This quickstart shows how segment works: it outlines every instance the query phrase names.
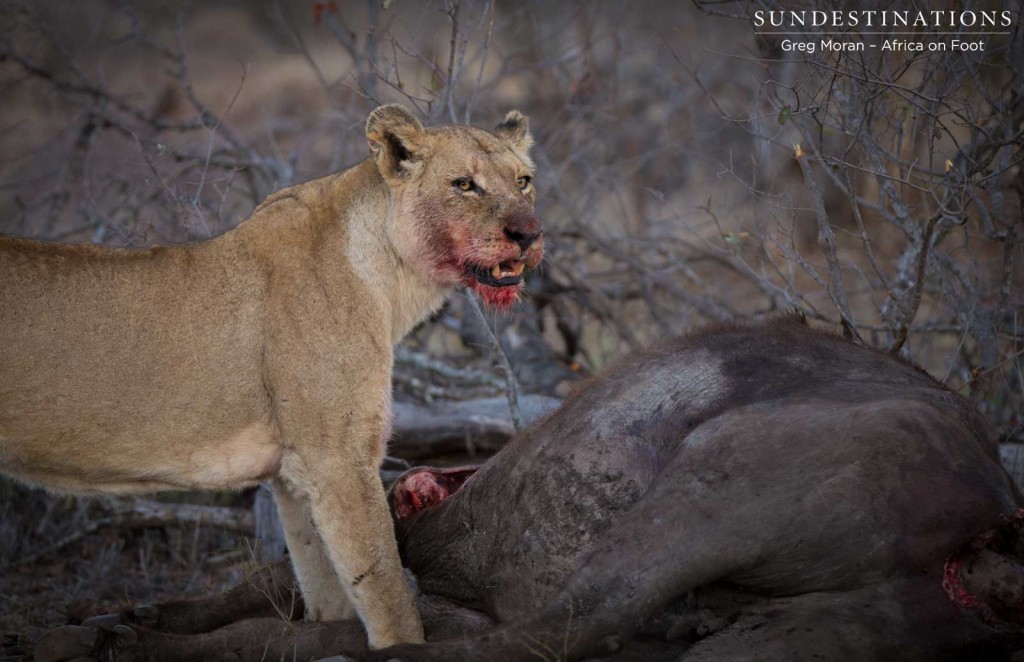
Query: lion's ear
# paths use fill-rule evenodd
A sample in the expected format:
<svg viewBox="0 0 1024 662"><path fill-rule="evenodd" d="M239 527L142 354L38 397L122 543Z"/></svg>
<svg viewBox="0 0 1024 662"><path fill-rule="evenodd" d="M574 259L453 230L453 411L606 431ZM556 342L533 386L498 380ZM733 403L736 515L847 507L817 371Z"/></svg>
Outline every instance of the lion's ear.
<svg viewBox="0 0 1024 662"><path fill-rule="evenodd" d="M369 115L366 126L366 135L371 152L383 176L387 179L402 176L414 162L422 158L424 154L426 133L420 121L405 107L397 104L380 106Z"/></svg>
<svg viewBox="0 0 1024 662"><path fill-rule="evenodd" d="M529 130L529 119L517 110L511 110L506 116L503 122L497 125L494 130L494 134L510 143L514 150L518 151L525 155L529 152L534 142L533 138Z"/></svg>

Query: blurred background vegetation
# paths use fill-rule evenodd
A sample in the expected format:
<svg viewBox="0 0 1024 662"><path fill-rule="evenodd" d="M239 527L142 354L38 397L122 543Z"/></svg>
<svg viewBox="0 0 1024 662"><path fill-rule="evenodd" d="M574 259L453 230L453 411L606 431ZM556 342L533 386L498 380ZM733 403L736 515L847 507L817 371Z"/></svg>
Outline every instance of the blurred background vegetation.
<svg viewBox="0 0 1024 662"><path fill-rule="evenodd" d="M509 362L519 391L561 397L583 377L622 355L698 324L799 310L815 323L918 362L949 387L974 400L993 423L1009 467L1024 474L1024 417L1023 217L1024 201L1024 40L1019 2L957 2L929 8L1008 10L1014 19L1006 34L987 36L983 52L797 53L783 50L780 36L757 34L750 17L755 10L841 8L844 3L615 0L572 2L465 0L236 1L82 0L78 2L0 0L0 233L44 239L135 246L202 240L228 231L272 191L347 167L367 157L364 118L378 104L401 101L429 121L494 126L511 107L530 115L536 144L538 206L549 248L543 267L528 280L529 296L511 317L478 316L462 294L412 335L398 354L395 399L429 408L439 401L504 396L508 382L496 363ZM246 527L175 518L141 523L122 502L57 499L0 481L0 626L9 658L24 656L34 631L130 602L211 590L238 577L239 561L253 557ZM404 454L409 461L443 463L483 457L497 446L476 447L470 432L459 447ZM248 509L254 495L173 495L161 501ZM882 42L851 32L840 40Z"/></svg>

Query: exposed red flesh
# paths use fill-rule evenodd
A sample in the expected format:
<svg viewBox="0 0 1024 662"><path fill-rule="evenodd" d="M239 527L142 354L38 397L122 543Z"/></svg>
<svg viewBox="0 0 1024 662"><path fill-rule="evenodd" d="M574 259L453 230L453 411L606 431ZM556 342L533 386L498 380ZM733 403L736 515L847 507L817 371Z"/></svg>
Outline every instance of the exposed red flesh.
<svg viewBox="0 0 1024 662"><path fill-rule="evenodd" d="M439 504L456 492L476 471L478 466L443 469L424 467L414 468L401 476L396 480L392 490L395 513L399 519L404 519Z"/></svg>

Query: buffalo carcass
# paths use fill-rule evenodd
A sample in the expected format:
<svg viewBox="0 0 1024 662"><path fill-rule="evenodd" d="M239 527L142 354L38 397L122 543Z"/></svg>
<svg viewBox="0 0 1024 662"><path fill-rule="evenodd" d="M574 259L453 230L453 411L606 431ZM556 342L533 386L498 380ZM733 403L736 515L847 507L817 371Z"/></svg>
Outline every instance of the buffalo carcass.
<svg viewBox="0 0 1024 662"><path fill-rule="evenodd" d="M576 393L478 469L412 469L396 481L391 496L402 558L417 580L429 644L368 652L357 624L288 623L278 617L223 624L266 608L268 574L219 602L185 602L137 611L121 618L147 621L151 627L59 629L39 644L37 660L112 648L120 659L308 659L341 653L355 659L451 660L625 659L742 660L931 660L981 654L994 638L1006 636L1021 605L1019 495L999 463L990 429L969 403L911 364L806 325L794 316L759 323L707 327L624 361ZM197 636L169 632L218 628Z"/></svg>

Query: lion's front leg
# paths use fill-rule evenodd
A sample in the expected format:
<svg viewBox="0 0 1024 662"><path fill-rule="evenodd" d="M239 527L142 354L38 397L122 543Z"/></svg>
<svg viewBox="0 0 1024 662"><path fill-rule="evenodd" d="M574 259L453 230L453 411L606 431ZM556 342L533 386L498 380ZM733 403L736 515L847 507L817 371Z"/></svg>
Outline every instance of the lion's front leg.
<svg viewBox="0 0 1024 662"><path fill-rule="evenodd" d="M308 499L299 491L280 478L273 480L274 496L282 521L290 556L306 607L306 619L314 621L328 621L349 619L355 617L355 612L348 598L348 591L341 583L320 536L314 525Z"/></svg>
<svg viewBox="0 0 1024 662"><path fill-rule="evenodd" d="M324 544L324 550L337 576L329 581L314 550L293 555L307 605L307 613L326 619L345 617L344 595L331 595L331 589L342 587L366 627L371 648L383 648L397 643L423 642L423 632L411 589L404 577L382 484L375 463L371 462L361 466L337 459L341 449L299 453L289 464L300 465L301 470L291 466L283 478L293 486L304 485L314 526Z"/></svg>
<svg viewBox="0 0 1024 662"><path fill-rule="evenodd" d="M365 626L371 648L423 641L422 623L401 566L391 518L379 472L389 420L390 371L371 375L357 382L362 387L357 397L346 397L352 392L340 388L340 397L322 397L328 389L308 390L282 404L281 427L286 446L278 482L286 485L288 493L277 496L286 524L289 546L301 583L308 613L321 618L342 618L344 609L343 596L331 594L342 587ZM322 546L322 553L312 532L307 529L306 507ZM328 559L335 574L332 582L326 569Z"/></svg>

